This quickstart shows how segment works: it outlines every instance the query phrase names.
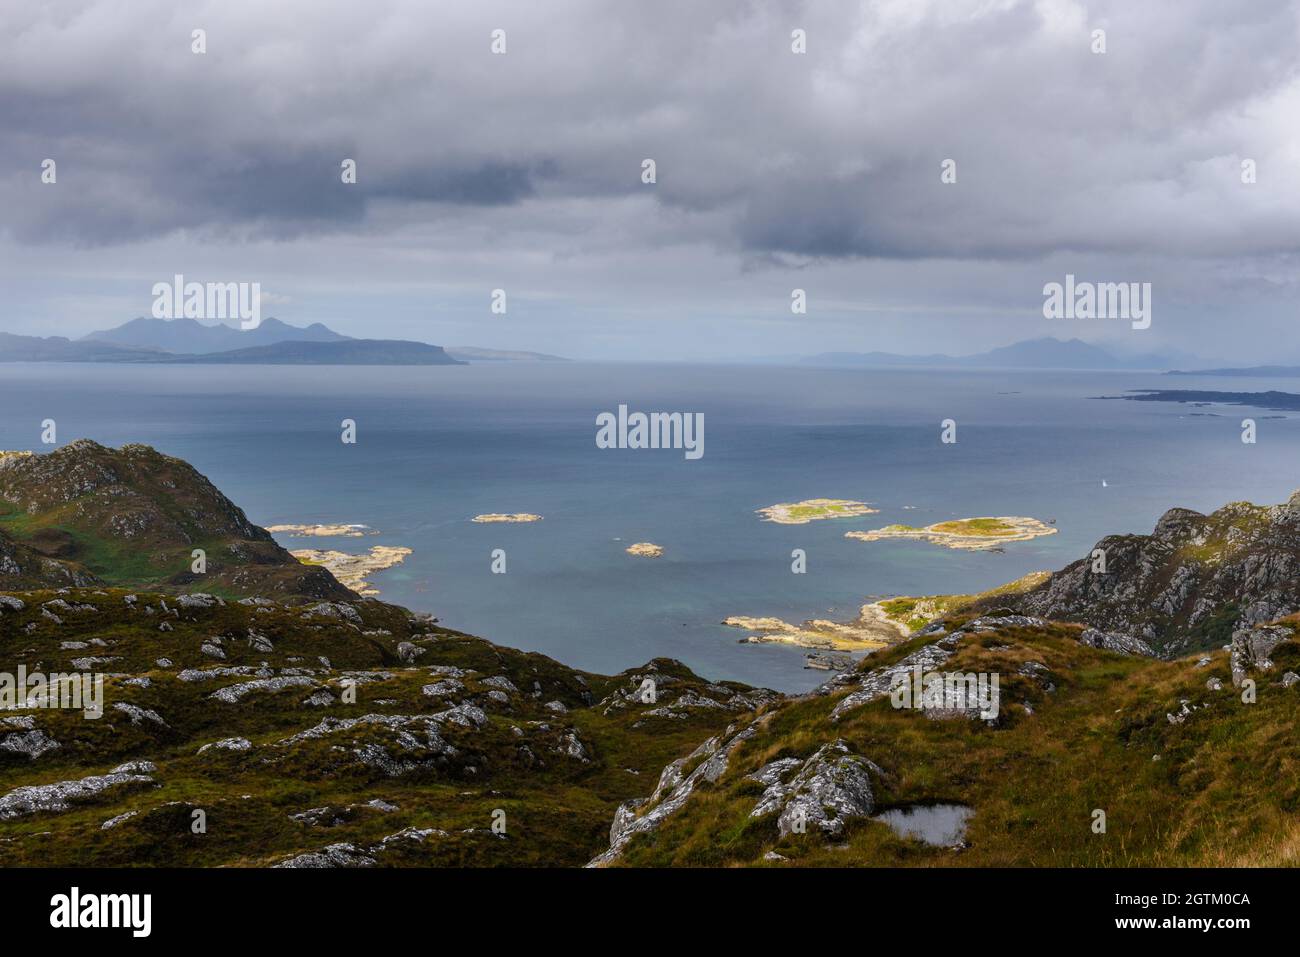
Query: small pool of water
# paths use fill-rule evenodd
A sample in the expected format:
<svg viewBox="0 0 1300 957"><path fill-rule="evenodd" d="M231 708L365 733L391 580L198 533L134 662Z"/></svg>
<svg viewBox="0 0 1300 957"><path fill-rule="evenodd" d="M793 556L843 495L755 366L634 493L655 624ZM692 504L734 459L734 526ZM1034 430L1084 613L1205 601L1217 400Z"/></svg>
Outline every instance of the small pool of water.
<svg viewBox="0 0 1300 957"><path fill-rule="evenodd" d="M937 804L933 805L919 805L890 809L878 815L874 819L884 822L902 837L914 838L935 846L951 846L960 842L964 837L967 819L974 813L972 808L958 804Z"/></svg>

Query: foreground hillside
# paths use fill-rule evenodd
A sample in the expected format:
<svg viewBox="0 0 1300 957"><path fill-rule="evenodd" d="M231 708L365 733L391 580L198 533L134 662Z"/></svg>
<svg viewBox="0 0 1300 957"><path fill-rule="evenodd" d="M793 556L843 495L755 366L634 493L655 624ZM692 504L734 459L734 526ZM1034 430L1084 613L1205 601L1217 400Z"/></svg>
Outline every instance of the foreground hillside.
<svg viewBox="0 0 1300 957"><path fill-rule="evenodd" d="M1088 629L1005 613L983 617L957 616L894 648L869 657L859 672L841 676L812 695L775 706L733 734L719 736L664 772L656 794L621 807L611 833L612 844L594 863L648 866L1139 866L1292 864L1300 853L1300 742L1294 732L1300 717L1300 645L1294 638L1296 621L1239 634L1233 649L1169 662L1126 652L1127 641ZM994 721L958 707L893 707L889 687L916 666L929 672L999 674L1001 703ZM965 816L965 828L934 845L891 829L885 817L922 820L937 807ZM1255 681L1255 703L1243 702L1247 679Z"/></svg>
<svg viewBox="0 0 1300 957"><path fill-rule="evenodd" d="M775 695L699 679L681 664L663 659L616 677L594 675L445 629L392 605L371 601L287 605L264 599L228 601L202 593L176 596L111 589L65 589L0 595L0 672L105 673L103 716L95 720L73 710L20 709L0 721L0 865L297 865L304 866L581 864L600 849L616 805L648 790L661 766ZM196 809L205 815L206 832L193 833ZM647 678L653 682L655 701L643 700Z"/></svg>

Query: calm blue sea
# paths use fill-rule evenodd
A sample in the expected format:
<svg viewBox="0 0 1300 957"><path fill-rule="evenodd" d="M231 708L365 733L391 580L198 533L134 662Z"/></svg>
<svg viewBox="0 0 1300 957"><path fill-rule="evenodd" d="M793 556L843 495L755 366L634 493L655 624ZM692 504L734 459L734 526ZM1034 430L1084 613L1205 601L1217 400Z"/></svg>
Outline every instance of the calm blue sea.
<svg viewBox="0 0 1300 957"><path fill-rule="evenodd" d="M1149 531L1161 513L1174 504L1208 511L1230 500L1281 501L1300 483L1300 428L1295 417L1270 418L1255 410L1095 400L1133 388L1295 390L1295 381L1169 378L1154 374L835 370L787 367L556 363L390 368L0 364L0 448L39 448L40 421L55 418L61 443L83 436L111 445L142 441L193 463L260 524L362 522L381 534L361 539L280 539L287 547L403 545L415 550L404 564L374 577L384 598L437 615L447 625L596 671L615 672L661 655L679 658L706 675L790 690L809 689L825 675L805 670L799 649L737 644L742 633L719 624L728 615L774 616L797 622L810 617L851 617L862 602L879 596L974 591L1082 557L1104 533ZM913 542L864 543L842 537L849 530L999 513L1055 519L1059 534L994 553L964 553ZM691 462L679 451L600 450L595 446L596 416L624 402L633 410L703 412L706 454ZM755 508L817 496L874 502L881 513L860 519L781 527L758 520ZM472 515L495 511L541 513L545 520L531 525L474 525ZM633 558L622 550L638 540L665 546L660 559ZM1249 414L1260 422L1257 445L1240 442L1240 420ZM357 420L358 444L339 442L343 418ZM940 421L958 422L957 444L940 444ZM492 549L506 549L508 574L490 573ZM807 575L789 571L794 547L808 552Z"/></svg>

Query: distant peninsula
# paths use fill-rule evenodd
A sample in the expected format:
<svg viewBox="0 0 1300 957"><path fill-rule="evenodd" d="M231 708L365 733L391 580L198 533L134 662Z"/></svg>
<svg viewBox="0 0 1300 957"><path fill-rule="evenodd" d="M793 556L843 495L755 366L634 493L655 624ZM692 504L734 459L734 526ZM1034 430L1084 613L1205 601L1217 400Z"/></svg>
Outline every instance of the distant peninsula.
<svg viewBox="0 0 1300 957"><path fill-rule="evenodd" d="M1221 404L1247 406L1275 411L1300 411L1300 394L1277 391L1253 392L1241 392L1194 390L1134 390L1129 394L1114 396L1097 396L1101 399L1121 399L1131 401L1167 402L1198 405Z"/></svg>
<svg viewBox="0 0 1300 957"><path fill-rule="evenodd" d="M1117 355L1102 347L1076 339L1062 340L1053 337L1042 337L995 348L985 352L957 356L946 354L909 355L883 352L829 352L801 358L802 364L832 367L1020 369L1119 370L1166 370L1178 365L1193 364L1201 360L1185 354L1149 354L1125 356Z"/></svg>
<svg viewBox="0 0 1300 957"><path fill-rule="evenodd" d="M865 503L849 500L819 498L793 503L780 503L757 510L757 514L763 515L765 521L781 524L804 524L817 520L836 518L848 518L878 513L878 509L873 508Z"/></svg>
<svg viewBox="0 0 1300 957"><path fill-rule="evenodd" d="M468 346L446 346L446 353L457 360L488 362L565 362L572 361L564 357L542 353L518 350L507 350Z"/></svg>
<svg viewBox="0 0 1300 957"><path fill-rule="evenodd" d="M1249 367L1197 369L1189 370L1170 370L1164 374L1173 376L1251 377L1268 378L1295 378L1300 377L1300 366L1261 365Z"/></svg>
<svg viewBox="0 0 1300 957"><path fill-rule="evenodd" d="M94 362L148 364L350 365L459 365L478 361L503 362L567 361L544 353L462 346L451 349L414 340L358 339L339 334L318 322L301 328L272 317L247 330L221 323L207 324L191 318L164 319L140 317L111 329L95 332L76 340L58 336L42 337L0 333L0 362Z"/></svg>
<svg viewBox="0 0 1300 957"><path fill-rule="evenodd" d="M923 527L895 524L876 530L847 532L845 537L869 542L887 539L916 539L954 549L967 550L985 550L995 548L1010 542L1023 541L1057 533L1057 528L1033 518L1002 516L998 517L981 517L947 521Z"/></svg>

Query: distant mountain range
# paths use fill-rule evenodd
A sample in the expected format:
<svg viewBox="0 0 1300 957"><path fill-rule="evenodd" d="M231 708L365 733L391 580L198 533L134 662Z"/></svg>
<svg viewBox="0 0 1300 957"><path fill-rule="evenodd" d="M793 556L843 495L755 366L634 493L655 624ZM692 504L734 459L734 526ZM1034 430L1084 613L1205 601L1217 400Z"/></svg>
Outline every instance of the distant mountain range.
<svg viewBox="0 0 1300 957"><path fill-rule="evenodd" d="M824 353L801 359L802 364L861 367L941 367L1075 369L1081 370L1168 369L1176 365L1193 363L1200 361L1188 355L1148 354L1122 358L1102 348L1076 339L1060 340L1050 336L1021 342L971 355L953 356L945 354L905 355L883 352L856 353L842 352Z"/></svg>
<svg viewBox="0 0 1300 957"><path fill-rule="evenodd" d="M0 333L0 361L127 362L134 363L424 365L463 364L468 361L565 361L555 356L524 351L496 350L469 346L446 350L439 346L407 340L357 339L339 334L318 322L301 328L269 317L251 331L221 324L207 325L189 317L170 320L140 317L112 329L91 333L75 341L62 337L37 337Z"/></svg>
<svg viewBox="0 0 1300 957"><path fill-rule="evenodd" d="M346 339L338 341L287 341L227 351L169 357L166 361L172 363L199 364L359 365L441 365L466 363L450 356L441 347L415 341L397 340Z"/></svg>
<svg viewBox="0 0 1300 957"><path fill-rule="evenodd" d="M245 330L222 324L206 325L194 319L179 319L169 320L139 317L113 329L90 333L78 342L101 342L138 349L145 349L177 354L208 354L292 341L338 342L349 339L318 323L303 328L291 325L274 318L265 319L256 328Z"/></svg>

